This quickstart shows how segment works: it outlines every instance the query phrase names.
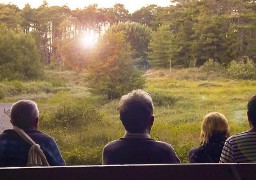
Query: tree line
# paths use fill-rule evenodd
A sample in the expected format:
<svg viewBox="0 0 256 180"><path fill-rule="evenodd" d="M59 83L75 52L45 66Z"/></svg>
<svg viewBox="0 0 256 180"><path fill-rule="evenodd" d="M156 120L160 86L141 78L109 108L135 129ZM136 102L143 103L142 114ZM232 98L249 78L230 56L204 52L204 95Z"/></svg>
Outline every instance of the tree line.
<svg viewBox="0 0 256 180"><path fill-rule="evenodd" d="M142 8L132 13L127 10L123 4L116 4L111 8L100 8L95 4L79 9L72 10L66 6L49 6L45 0L42 5L37 8L33 8L27 3L23 9L19 9L15 4L0 4L0 22L5 24L8 29L20 29L26 34L31 33L35 40L43 63L48 64L54 60L60 59L74 55L66 54L66 49L70 40L76 38L78 34L87 29L92 29L101 34L114 25L121 22L136 22L150 29L150 36L144 36L144 34L135 28L132 33L137 33L132 40L130 34L126 34L133 49L135 48L135 58L141 58L149 60L153 66L165 67L169 67L170 62L174 65L179 65L184 67L188 67L194 64L198 66L203 64L207 60L212 59L221 63L227 64L232 60L245 56L255 60L255 56L256 16L256 1L246 0L175 0L175 5L171 5L167 7L160 7L156 5L150 5ZM144 44L136 44L137 38L145 38Z"/></svg>
<svg viewBox="0 0 256 180"><path fill-rule="evenodd" d="M0 24L1 28L0 59L1 79L7 78L8 72L22 70L22 75L12 74L13 78L33 78L39 76L41 64L47 65L52 64L68 67L80 72L88 69L95 74L91 78L94 82L103 81L98 87L108 86L108 89L117 88L116 93L108 95L110 98L118 96L128 87L115 86L114 82L124 83L129 81L135 85L143 84L142 80L137 81L138 73L134 71L134 67L144 68L153 67L159 68L180 67L196 67L202 65L209 60L219 63L224 66L228 66L232 60L238 61L251 60L256 62L256 46L255 42L256 34L256 1L250 0L174 0L175 5L170 5L166 7L160 7L156 5L148 5L132 13L127 10L123 4L116 4L110 8L100 8L95 4L73 10L66 6L49 6L45 0L39 8L33 8L27 3L22 10L13 4L0 4ZM80 41L83 33L91 30L95 32L100 36L97 45L89 49L81 45ZM107 79L116 79L106 86ZM32 68L28 68L28 64L32 65ZM124 68L128 71L123 72Z"/></svg>

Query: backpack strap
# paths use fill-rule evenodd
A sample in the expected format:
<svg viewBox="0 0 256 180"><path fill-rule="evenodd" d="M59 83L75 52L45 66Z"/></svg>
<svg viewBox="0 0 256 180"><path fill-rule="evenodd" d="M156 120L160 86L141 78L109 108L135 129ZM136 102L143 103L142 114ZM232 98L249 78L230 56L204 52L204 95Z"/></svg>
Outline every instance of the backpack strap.
<svg viewBox="0 0 256 180"><path fill-rule="evenodd" d="M49 164L47 160L45 155L41 149L39 144L36 144L24 131L16 126L13 126L13 129L20 137L31 145L31 147L29 151L29 153L27 165L30 166L33 164L42 164L44 166L49 166ZM37 155L36 157L35 152L39 154L40 158L37 158Z"/></svg>

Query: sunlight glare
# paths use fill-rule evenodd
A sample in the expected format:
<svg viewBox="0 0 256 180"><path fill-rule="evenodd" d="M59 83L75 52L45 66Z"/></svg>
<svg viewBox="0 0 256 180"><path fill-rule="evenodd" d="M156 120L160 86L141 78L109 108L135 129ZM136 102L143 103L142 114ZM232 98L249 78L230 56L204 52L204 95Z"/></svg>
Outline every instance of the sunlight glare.
<svg viewBox="0 0 256 180"><path fill-rule="evenodd" d="M82 44L85 48L92 48L97 42L99 37L98 33L97 33L93 30L91 29L87 29L89 30L84 31L81 38Z"/></svg>

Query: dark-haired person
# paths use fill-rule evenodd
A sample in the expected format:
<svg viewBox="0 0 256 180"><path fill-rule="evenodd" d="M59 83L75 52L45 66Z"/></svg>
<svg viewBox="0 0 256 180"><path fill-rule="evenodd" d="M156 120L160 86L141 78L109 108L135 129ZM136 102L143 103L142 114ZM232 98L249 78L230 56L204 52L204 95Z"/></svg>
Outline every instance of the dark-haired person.
<svg viewBox="0 0 256 180"><path fill-rule="evenodd" d="M134 90L126 95L122 96L119 102L119 107L120 119L126 131L124 137L109 143L104 147L103 154L103 164L107 165L114 164L149 164L172 163L181 163L177 156L173 148L170 144L164 142L153 140L150 136L150 132L154 122L153 109L153 104L152 99L148 93L144 91L140 90Z"/></svg>
<svg viewBox="0 0 256 180"><path fill-rule="evenodd" d="M256 161L256 96L255 94L248 102L247 109L247 113L248 121L250 125L251 129L238 134L234 135L227 139L224 145L221 155L220 159L220 163L255 163Z"/></svg>
<svg viewBox="0 0 256 180"><path fill-rule="evenodd" d="M39 118L39 111L37 105L34 101L28 100L22 100L17 102L12 105L10 113L11 121L12 125L24 130L26 134L38 144L39 144L47 159L49 165L54 166L59 166L66 165L60 153L56 143L51 137L37 130ZM22 167L27 165L29 149L30 149L31 145L22 139L15 131L11 129L6 129L0 136L0 167Z"/></svg>
<svg viewBox="0 0 256 180"><path fill-rule="evenodd" d="M206 115L202 121L200 139L201 137L201 146L198 147L193 149L189 152L189 162L192 163L218 163L219 161L223 146L225 142L225 141L229 135L228 122L226 118L222 113L216 112L211 112Z"/></svg>

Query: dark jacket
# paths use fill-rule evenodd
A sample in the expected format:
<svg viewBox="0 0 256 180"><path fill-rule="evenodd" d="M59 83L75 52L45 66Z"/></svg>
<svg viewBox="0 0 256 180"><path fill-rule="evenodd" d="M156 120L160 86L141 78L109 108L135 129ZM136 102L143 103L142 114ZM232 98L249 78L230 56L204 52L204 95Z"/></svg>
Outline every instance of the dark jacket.
<svg viewBox="0 0 256 180"><path fill-rule="evenodd" d="M201 145L200 147L190 150L189 155L189 162L192 163L218 163L220 159L220 157L226 138L227 137L223 134L216 134L218 135L213 135L210 137L208 142Z"/></svg>
<svg viewBox="0 0 256 180"><path fill-rule="evenodd" d="M112 164L151 164L176 163L180 163L180 161L171 145L167 143L159 141L156 141L150 138L119 138L121 139L117 140L111 142L106 145L103 151L103 164L107 164L105 165Z"/></svg>
<svg viewBox="0 0 256 180"><path fill-rule="evenodd" d="M3 167L21 167L26 166L26 165L28 158L28 153L31 146L31 145L24 141L14 130L8 129L3 132L0 136L0 166ZM60 153L56 143L51 137L35 129L26 129L28 130L24 130L35 142L35 143L39 144L46 157L50 166L60 166L65 165L65 163Z"/></svg>

